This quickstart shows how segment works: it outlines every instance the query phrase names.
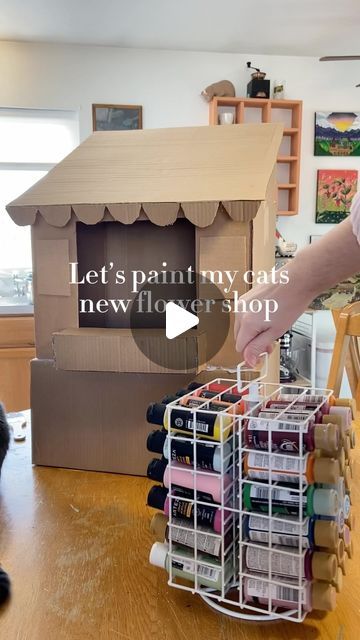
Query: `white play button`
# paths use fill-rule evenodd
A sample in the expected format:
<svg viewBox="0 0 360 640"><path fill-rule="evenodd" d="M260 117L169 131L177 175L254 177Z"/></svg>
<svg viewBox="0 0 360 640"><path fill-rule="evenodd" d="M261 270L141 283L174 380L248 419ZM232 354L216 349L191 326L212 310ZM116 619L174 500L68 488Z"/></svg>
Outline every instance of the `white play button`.
<svg viewBox="0 0 360 640"><path fill-rule="evenodd" d="M166 303L166 337L169 339L173 339L197 325L199 324L199 318L195 315L189 312L173 302Z"/></svg>

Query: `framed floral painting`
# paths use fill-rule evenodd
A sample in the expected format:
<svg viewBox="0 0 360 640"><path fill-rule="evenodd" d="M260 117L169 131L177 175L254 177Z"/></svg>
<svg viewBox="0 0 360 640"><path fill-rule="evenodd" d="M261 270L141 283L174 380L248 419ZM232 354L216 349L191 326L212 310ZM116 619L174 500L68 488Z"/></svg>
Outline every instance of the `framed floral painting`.
<svg viewBox="0 0 360 640"><path fill-rule="evenodd" d="M339 170L326 169L318 171L317 188L316 215L316 223L338 223L345 219L349 213L352 200L357 190L358 171L354 170Z"/></svg>

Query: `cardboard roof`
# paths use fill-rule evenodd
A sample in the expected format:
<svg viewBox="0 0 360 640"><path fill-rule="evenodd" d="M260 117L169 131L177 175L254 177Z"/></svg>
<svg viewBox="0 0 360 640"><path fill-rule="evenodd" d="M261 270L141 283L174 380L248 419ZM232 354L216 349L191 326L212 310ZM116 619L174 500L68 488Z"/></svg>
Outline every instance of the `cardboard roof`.
<svg viewBox="0 0 360 640"><path fill-rule="evenodd" d="M125 224L132 224L142 212L154 223L160 225L172 224L179 215L185 215L194 225L207 226L212 223L219 206L223 206L234 220L245 221L255 216L260 202L264 200L268 183L275 164L284 128L279 124L243 124L237 125L127 131L99 132L94 133L31 188L6 207L14 222L20 225L33 224L39 212L51 226L66 226L73 212L79 220L87 224L96 224L106 215Z"/></svg>

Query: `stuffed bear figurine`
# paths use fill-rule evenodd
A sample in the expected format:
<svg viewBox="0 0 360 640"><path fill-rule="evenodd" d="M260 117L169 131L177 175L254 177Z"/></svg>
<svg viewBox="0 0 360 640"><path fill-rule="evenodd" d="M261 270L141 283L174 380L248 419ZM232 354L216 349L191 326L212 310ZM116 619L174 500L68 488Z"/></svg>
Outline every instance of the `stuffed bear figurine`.
<svg viewBox="0 0 360 640"><path fill-rule="evenodd" d="M4 408L2 404L0 404L0 474L1 470L2 464L8 449L10 437L10 431L5 412ZM10 593L10 581L8 576L6 572L0 567L0 604L5 601L9 597Z"/></svg>
<svg viewBox="0 0 360 640"><path fill-rule="evenodd" d="M223 80L212 84L207 87L201 94L208 102L215 96L222 97L235 97L235 87L229 80Z"/></svg>

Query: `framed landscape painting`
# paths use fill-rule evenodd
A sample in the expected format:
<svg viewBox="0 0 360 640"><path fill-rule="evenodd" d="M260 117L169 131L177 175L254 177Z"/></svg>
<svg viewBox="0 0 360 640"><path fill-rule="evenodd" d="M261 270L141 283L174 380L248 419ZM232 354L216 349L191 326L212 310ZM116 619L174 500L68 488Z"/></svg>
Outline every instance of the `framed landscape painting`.
<svg viewBox="0 0 360 640"><path fill-rule="evenodd" d="M315 134L314 155L319 156L360 156L360 112L315 112Z"/></svg>
<svg viewBox="0 0 360 640"><path fill-rule="evenodd" d="M317 189L316 218L316 223L339 223L347 217L350 211L352 200L357 190L357 184L358 172L355 170L338 170L327 169L323 170L318 170Z"/></svg>
<svg viewBox="0 0 360 640"><path fill-rule="evenodd" d="M124 105L102 104L92 104L93 127L93 131L110 131L123 130L142 129L142 106L138 105Z"/></svg>

